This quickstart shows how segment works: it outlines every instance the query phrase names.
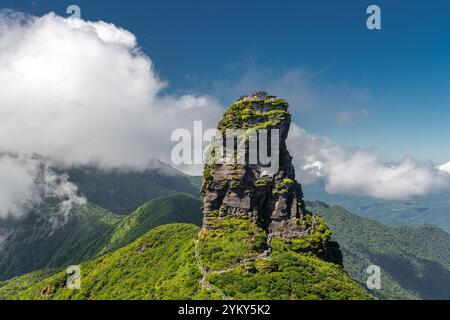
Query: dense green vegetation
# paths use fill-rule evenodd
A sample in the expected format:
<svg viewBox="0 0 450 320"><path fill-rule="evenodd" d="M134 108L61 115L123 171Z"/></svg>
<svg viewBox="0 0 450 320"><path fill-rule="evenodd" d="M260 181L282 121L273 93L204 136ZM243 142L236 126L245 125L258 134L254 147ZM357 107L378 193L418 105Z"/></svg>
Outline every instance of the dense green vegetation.
<svg viewBox="0 0 450 320"><path fill-rule="evenodd" d="M201 225L200 203L199 198L171 191L169 195L146 203L128 216L117 216L93 204L75 208L67 224L55 229L46 219L42 219L42 214L51 214L56 208L55 203L47 203L17 222L11 219L2 220L0 227L13 231L13 240L4 244L0 261L0 281L40 268L64 267L105 254L109 257L120 252L108 253L130 243L153 228L165 223L186 222ZM370 264L380 265L382 271L382 289L373 293L383 299L431 298L446 299L450 298L450 235L440 229L427 225L412 227L388 227L379 223L350 213L342 209L315 202L308 204L309 208L320 213L332 231L334 239L339 242L344 258L344 267L351 277L364 285L367 278L366 269ZM339 298L332 284L337 279L336 289L343 285L345 292L352 292L344 275L338 267L302 253L301 245L293 243L282 244L285 249L273 254L273 260L259 260L220 274L208 274L209 281L220 288L228 295L235 298L287 298L304 297ZM235 226L230 226L229 231L220 233L216 236L204 235L215 240L205 245L200 243L202 264L217 270L239 260L257 255L265 241L256 229L247 234ZM22 297L63 298L63 294L43 296L23 290L32 286L36 289L46 281L50 281L49 274L53 273L55 269L43 269L8 280L0 282L0 298ZM125 259L122 267L119 256L115 256L119 272L108 271L108 276L101 276L105 269L95 274L93 266L89 273L99 275L105 283L110 276L127 277L127 262L134 264L138 261ZM93 286L87 297L101 298L122 297L129 295L111 287L118 285L118 280L113 278L109 292L98 293L99 287ZM191 298L221 298L213 293L181 287L171 297L179 298L185 293ZM161 274L159 280L165 283L165 289L179 280L168 282L160 280L170 274ZM153 297L148 286L142 289L143 297ZM188 178L198 187L201 182L201 177ZM196 274L194 278L198 280L199 273L195 267L184 267ZM162 290L158 298L169 298L169 293ZM139 188L136 192L145 194L145 182ZM102 260L98 258L86 263L92 266ZM83 298L78 293L70 292L71 298ZM327 296L323 290L324 282L329 283ZM66 276L64 272L59 274L60 281ZM302 279L304 286L292 279ZM108 193L100 187L98 193ZM221 256L220 251L230 252ZM230 240L239 239L238 244ZM125 187L130 182L123 181ZM137 273L129 276L137 278ZM249 245L253 240L256 246ZM329 237L325 231L322 236ZM176 263L184 264L180 259Z"/></svg>
<svg viewBox="0 0 450 320"><path fill-rule="evenodd" d="M20 276L14 278L6 281L0 282L0 300L7 299L15 295L19 292L26 290L32 285L39 282L52 275L58 272L58 269L41 269L36 271Z"/></svg>
<svg viewBox="0 0 450 320"><path fill-rule="evenodd" d="M105 210L90 204L74 208L70 218L65 224L55 227L46 217L58 209L50 204L45 204L38 209L18 220L8 221L9 239L3 243L0 262L0 281L40 268L65 266L93 257L103 242L105 237L119 220L119 217L113 215Z"/></svg>
<svg viewBox="0 0 450 320"><path fill-rule="evenodd" d="M204 227L199 235L199 244L200 258L202 265L207 267L212 270L220 270L234 265L243 259L256 257L264 251L264 246L266 239L266 233L248 218L229 218L221 219L211 219L212 229L205 229Z"/></svg>
<svg viewBox="0 0 450 320"><path fill-rule="evenodd" d="M113 250L123 246L133 241L150 230L160 225L172 223L190 223L200 226L202 222L200 206L200 202L197 198L187 194L179 193L154 199L139 208L133 213L122 219L114 226L114 230L108 239L108 243L102 248L101 253Z"/></svg>
<svg viewBox="0 0 450 320"><path fill-rule="evenodd" d="M221 289L226 295L238 299L354 299L371 299L372 297L359 286L355 285L354 281L337 265L325 262L317 257L299 254L291 250L281 241L275 238L272 242L273 252L270 259L264 259L249 263L225 273L213 274L208 277L210 282Z"/></svg>
<svg viewBox="0 0 450 320"><path fill-rule="evenodd" d="M185 224L172 224L157 227L132 243L114 252L81 264L82 281L80 290L69 290L65 285L68 276L64 271L43 279L19 278L21 282L28 281L27 289L5 292L4 287L0 287L0 297L12 299L216 299L221 298L212 290L202 288L199 281L201 276L196 263L194 242L199 230L198 226ZM272 258L255 262L251 272L246 265L218 274L209 273L209 281L222 290L231 298L266 299L287 299L291 298L302 299L370 299L371 297L348 276L339 266L324 262L319 259L302 255L289 250L285 244L276 241Z"/></svg>
<svg viewBox="0 0 450 320"><path fill-rule="evenodd" d="M280 122L287 120L290 116L287 110L288 104L285 100L281 99L271 100L273 99L263 100L265 99L253 98L255 99L240 100L229 106L218 126L218 130L223 131L230 129L245 129L258 130L276 127ZM254 103L267 105L267 106L272 109L265 112L256 111L252 106Z"/></svg>
<svg viewBox="0 0 450 320"><path fill-rule="evenodd" d="M450 237L446 232L428 225L413 227L388 227L372 220L354 215L338 207L330 207L321 203L307 203L310 210L320 212L332 230L334 239L338 241L344 257L344 267L351 277L364 285L367 278L366 269L370 264L380 265L382 272L382 289L371 292L383 299L435 298L442 299L450 297ZM311 286L310 297L338 298L337 291L328 288L329 296L320 295L322 276L328 283L345 276L341 273L335 273L339 268L314 257L303 254L296 248L299 244L287 243L281 253L274 253L272 260L261 260L243 265L226 273L208 275L209 281L234 298L273 298L279 294L278 298L293 298L298 295L306 298L304 288ZM112 229L104 228L103 240L97 246L96 252L107 252L127 243L164 221L168 223L183 219L200 224L199 200L186 194L170 196L148 203L126 218L121 218L110 214L94 206L87 206L96 209L96 214L77 221L80 225L78 235L89 231L88 224L94 229L101 229L101 221ZM243 259L254 256L261 252L261 246L265 240L257 230L250 230L249 234L245 234L244 229L231 225L229 229L230 233L223 231L214 236L205 234L213 242L200 242L200 248L202 264L214 270L219 270ZM0 299L8 297L38 282L51 271L43 270L0 283ZM305 287L295 287L293 281L285 279L299 279L308 269L293 267L297 264L312 264L314 272L309 271L308 276L303 279ZM69 250L62 247L54 261L65 262L59 266L68 266L70 260L64 261L64 250ZM253 247L248 245L252 241L245 241L246 237L259 244ZM294 286L281 285L283 278ZM36 251L39 245L31 243L27 244ZM87 218L96 216L97 225ZM45 240L45 232L41 238L33 239L38 242ZM186 211L177 210L178 205L187 209ZM81 260L85 260L81 254L76 254ZM94 239L99 234L85 238ZM316 285L311 285L310 281L317 281ZM207 293L209 298L214 298L213 294ZM283 261L281 269L278 259ZM0 263L4 263L7 259L2 259ZM191 298L200 298L200 294ZM234 243L231 239L240 240ZM223 255L223 251L231 254ZM288 275L284 270L290 270Z"/></svg>
<svg viewBox="0 0 450 320"><path fill-rule="evenodd" d="M424 225L409 227L389 227L375 221L355 215L339 207L329 206L319 202L307 203L310 209L318 212L322 215L333 232L334 239L338 242L343 253L345 270L356 280L364 284L368 276L366 269L369 265L374 264L380 266L381 270L382 290L372 292L383 299L412 299L416 298L429 299L450 299L450 235L439 228L429 225Z"/></svg>
<svg viewBox="0 0 450 320"><path fill-rule="evenodd" d="M167 223L182 222L201 224L200 204L198 198L187 194L177 193L173 194L152 200L142 206L128 216L118 216L91 204L74 208L68 222L58 227L54 227L50 222L42 217L57 209L51 205L45 205L40 208L40 212L34 212L17 221L10 220L8 228L12 232L10 236L12 240L6 242L2 247L0 265L0 281L40 268L51 267L63 267L89 259L118 248L129 243L158 225Z"/></svg>
<svg viewBox="0 0 450 320"><path fill-rule="evenodd" d="M314 231L308 234L298 238L289 240L287 244L290 249L296 252L302 253L306 255L312 255L323 258L326 255L325 250L325 245L331 241L331 231L320 216L309 214L299 219L295 219L296 223L301 226L301 229L304 230L309 229Z"/></svg>
<svg viewBox="0 0 450 320"><path fill-rule="evenodd" d="M159 227L130 244L112 253L82 264L81 269L82 277L81 290L69 290L65 285L67 276L65 272L58 273L34 284L26 290L17 293L12 298L29 299L178 299L207 298L212 297L210 293L201 289L198 280L200 274L195 263L194 250L194 240L198 231L198 226L184 224L173 224Z"/></svg>

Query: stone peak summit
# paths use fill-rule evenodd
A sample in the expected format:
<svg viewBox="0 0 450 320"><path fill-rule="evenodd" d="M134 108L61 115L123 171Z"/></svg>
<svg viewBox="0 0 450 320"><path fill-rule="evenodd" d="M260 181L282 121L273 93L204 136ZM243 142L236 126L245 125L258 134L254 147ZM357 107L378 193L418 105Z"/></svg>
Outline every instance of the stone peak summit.
<svg viewBox="0 0 450 320"><path fill-rule="evenodd" d="M271 159L278 162L277 171L269 172L263 164L248 163L248 156L243 163L208 163L205 167L201 192L204 229L211 230L220 229L221 225L227 223L227 219L241 219L248 220L256 227L265 231L270 237L278 237L289 241L320 234L320 240L311 251L316 251L323 255L328 255L326 248L330 242L330 232L321 219L316 215L308 212L305 207L301 185L296 180L292 158L287 149L286 140L290 126L291 120L287 101L270 95L263 91L259 91L239 98L229 106L218 125L218 132L224 134L227 130L240 129L244 132L245 151L255 138L257 145L261 147L260 134L249 136L249 132L257 132L275 130L280 134L269 136L267 150L272 155L277 155L277 159ZM273 145L271 139L277 139L277 150L273 150Z"/></svg>

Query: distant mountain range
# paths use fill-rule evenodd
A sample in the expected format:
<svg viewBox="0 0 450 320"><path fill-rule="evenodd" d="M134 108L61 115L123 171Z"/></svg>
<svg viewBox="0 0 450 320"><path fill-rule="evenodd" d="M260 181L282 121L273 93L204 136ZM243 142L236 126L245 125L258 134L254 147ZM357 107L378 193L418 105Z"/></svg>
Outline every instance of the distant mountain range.
<svg viewBox="0 0 450 320"><path fill-rule="evenodd" d="M31 213L10 226L13 233L3 247L0 264L0 275L5 281L0 283L0 298L10 298L33 285L38 283L62 268L112 252L142 236L159 225L178 222L201 224L200 202L198 197L168 189L161 189L170 191L168 195L150 200L127 216L113 214L97 205L89 204L75 209L69 222L60 229L54 230L38 219L39 213ZM382 299L439 298L450 298L450 264L449 260L450 236L444 231L430 225L392 228L375 221L355 215L339 207L333 207L317 202L307 202L308 207L322 215L332 230L335 239L339 242L344 258L344 267L352 277L363 285L368 275L364 272L370 264L380 265L382 272L382 290L371 292ZM133 181L143 181L133 173L124 173L120 175L103 173L106 181L113 185L126 184L133 192L135 197L145 197L146 192L145 183L133 185ZM105 199L107 187L91 191L101 199ZM41 269L8 281L7 278ZM185 181L186 176L180 175L181 181ZM125 207L120 200L117 206ZM198 179L193 178L194 183L199 184ZM192 189L197 190L195 184ZM128 198L124 197L125 204Z"/></svg>
<svg viewBox="0 0 450 320"><path fill-rule="evenodd" d="M112 171L107 172L90 168L78 168L69 171L70 180L78 186L79 190L88 200L88 205L74 207L71 213L69 221L61 226L55 227L47 218L59 209L51 198L19 219L0 219L0 228L7 237L2 243L0 250L2 257L0 261L0 280L2 280L43 267L60 267L92 258L98 255L126 244L158 225L163 223L184 222L200 224L202 219L197 215L200 209L198 202L198 189L190 183L188 177L170 168L171 171L158 169L145 171L141 173ZM177 211L181 206L184 211Z"/></svg>
<svg viewBox="0 0 450 320"><path fill-rule="evenodd" d="M191 177L183 174L170 166L162 162L155 163L159 168L139 172L128 170L101 170L94 167L79 167L63 171L68 174L71 182L78 186L79 193L87 198L89 202L105 209L115 214L122 215L127 215L149 200L163 196L181 192L187 193L196 196L200 195L200 189L191 183Z"/></svg>
<svg viewBox="0 0 450 320"><path fill-rule="evenodd" d="M45 220L36 212L31 213L8 227L9 235L1 250L2 259L0 261L0 280L5 280L14 276L41 268L63 267L89 259L114 250L129 243L158 225L179 222L201 224L201 218L199 214L200 205L198 199L191 195L183 193L176 193L151 200L127 216L121 216L115 215L97 206L90 204L74 208L71 213L71 217L67 223L62 226L55 228Z"/></svg>
<svg viewBox="0 0 450 320"><path fill-rule="evenodd" d="M379 222L356 215L338 206L332 206L319 202L307 202L308 208L321 214L333 232L334 238L340 245L343 254L345 270L356 280L364 284L368 276L366 270L369 265L378 265L381 269L381 290L371 290L374 294L383 299L450 299L450 234L432 225L425 225L390 227Z"/></svg>
<svg viewBox="0 0 450 320"><path fill-rule="evenodd" d="M326 192L323 180L310 184L303 184L303 189L307 199L312 201L317 200L333 205L338 205L356 214L376 220L388 225L396 226L407 225L431 224L450 232L450 190L435 192L405 200L382 200L364 196L341 194L331 194Z"/></svg>

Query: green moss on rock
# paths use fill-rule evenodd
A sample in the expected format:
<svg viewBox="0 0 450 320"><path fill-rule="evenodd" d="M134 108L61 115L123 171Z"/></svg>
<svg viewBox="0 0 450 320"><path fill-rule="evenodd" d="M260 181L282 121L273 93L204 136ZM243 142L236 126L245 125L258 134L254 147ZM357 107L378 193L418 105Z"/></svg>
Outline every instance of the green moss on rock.
<svg viewBox="0 0 450 320"><path fill-rule="evenodd" d="M218 129L222 131L229 129L255 129L253 130L264 129L274 127L282 121L284 121L290 117L289 112L286 110L288 105L287 102L281 99L273 100L260 100L256 99L254 100L241 100L230 105L224 115L222 120L219 122ZM274 108L265 112L256 111L255 108L258 104L262 109L266 103L270 105Z"/></svg>
<svg viewBox="0 0 450 320"><path fill-rule="evenodd" d="M229 267L238 263L243 259L255 257L264 251L263 246L265 242L266 236L265 232L247 217L229 217L225 218L210 219L211 228L207 229L203 228L199 236L199 248L200 258L202 265L207 267L212 270L217 270Z"/></svg>
<svg viewBox="0 0 450 320"><path fill-rule="evenodd" d="M307 255L312 255L316 256L321 257L325 255L325 245L331 241L331 232L323 219L319 216L315 214L308 214L300 219L295 219L295 220L301 229L308 229L312 231L309 234L304 236L292 239L289 239L286 243L290 250Z"/></svg>
<svg viewBox="0 0 450 320"><path fill-rule="evenodd" d="M256 187L265 187L271 184L272 180L270 179L266 179L262 178L264 179L259 179L254 182L256 183L254 183Z"/></svg>

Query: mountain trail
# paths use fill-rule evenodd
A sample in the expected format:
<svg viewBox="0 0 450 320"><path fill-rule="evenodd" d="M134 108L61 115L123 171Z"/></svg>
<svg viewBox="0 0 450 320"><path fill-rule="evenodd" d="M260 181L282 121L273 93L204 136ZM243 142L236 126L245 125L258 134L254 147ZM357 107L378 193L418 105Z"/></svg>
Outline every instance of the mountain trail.
<svg viewBox="0 0 450 320"><path fill-rule="evenodd" d="M273 235L268 233L267 240L267 249L262 253L255 258L247 258L242 260L238 263L230 267L223 269L219 270L209 271L201 265L199 258L198 239L195 240L195 259L199 270L202 276L199 281L202 288L215 291L218 294L225 300L230 300L231 298L224 294L221 290L210 283L206 278L208 273L211 274L220 274L234 270L245 264L256 261L266 259L270 259L269 256L272 250L271 246L271 242Z"/></svg>
<svg viewBox="0 0 450 320"><path fill-rule="evenodd" d="M198 246L198 239L196 239L195 242L195 259L197 263L198 268L202 276L199 281L201 288L207 289L208 290L212 290L218 294L225 300L230 300L231 298L224 294L221 290L210 283L206 278L208 272L202 267L199 259Z"/></svg>

